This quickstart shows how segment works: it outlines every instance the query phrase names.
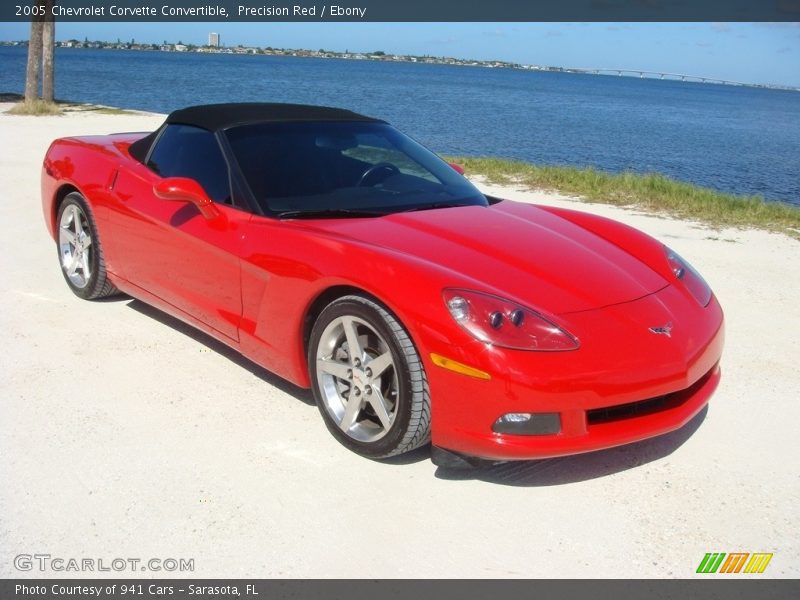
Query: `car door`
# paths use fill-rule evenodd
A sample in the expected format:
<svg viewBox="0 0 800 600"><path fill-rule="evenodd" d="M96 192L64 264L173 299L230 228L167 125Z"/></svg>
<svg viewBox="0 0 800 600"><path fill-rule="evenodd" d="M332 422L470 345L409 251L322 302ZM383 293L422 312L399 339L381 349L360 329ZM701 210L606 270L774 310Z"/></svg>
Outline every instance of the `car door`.
<svg viewBox="0 0 800 600"><path fill-rule="evenodd" d="M135 164L128 169L121 168L113 188L116 205L111 213L114 253L122 267L120 276L232 340L238 340L238 327L242 312L240 267L241 233L251 214L232 205L229 169L214 133L195 127L171 124L161 133L145 165ZM214 219L205 218L194 204L159 199L152 188L165 177L187 177L196 180L215 203L220 216Z"/></svg>

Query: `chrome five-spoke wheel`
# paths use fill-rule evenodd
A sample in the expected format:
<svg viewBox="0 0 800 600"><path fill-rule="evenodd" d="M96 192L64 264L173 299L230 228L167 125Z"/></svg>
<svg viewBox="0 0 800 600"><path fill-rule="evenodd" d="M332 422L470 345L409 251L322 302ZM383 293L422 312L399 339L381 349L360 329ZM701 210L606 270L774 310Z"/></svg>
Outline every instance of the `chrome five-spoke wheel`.
<svg viewBox="0 0 800 600"><path fill-rule="evenodd" d="M368 298L352 295L338 299L323 310L314 324L309 345L309 369L316 400L328 428L341 443L364 456L379 458L407 452L429 441L430 407L427 382L421 361L406 331L395 317L379 304Z"/></svg>
<svg viewBox="0 0 800 600"><path fill-rule="evenodd" d="M86 287L91 277L93 265L92 248L92 240L89 230L88 220L82 209L76 204L71 204L62 211L59 226L58 239L60 250L62 268L66 276L75 287L81 289Z"/></svg>
<svg viewBox="0 0 800 600"><path fill-rule="evenodd" d="M379 333L363 320L352 316L342 316L331 321L324 330L317 348L317 381L326 410L337 423L340 429L352 438L362 442L373 442L383 437L391 428L397 416L398 381L391 350Z"/></svg>
<svg viewBox="0 0 800 600"><path fill-rule="evenodd" d="M104 258L95 223L89 205L82 195L75 191L66 195L59 207L56 222L56 240L60 266L67 284L74 293L83 299L95 299L117 294L117 290L107 277Z"/></svg>

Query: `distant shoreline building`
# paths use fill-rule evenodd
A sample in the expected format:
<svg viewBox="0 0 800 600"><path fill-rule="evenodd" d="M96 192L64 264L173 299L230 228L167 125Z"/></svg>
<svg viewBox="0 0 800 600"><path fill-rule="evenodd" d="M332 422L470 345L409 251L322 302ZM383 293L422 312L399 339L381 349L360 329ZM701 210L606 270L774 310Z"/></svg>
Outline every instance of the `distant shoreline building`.
<svg viewBox="0 0 800 600"><path fill-rule="evenodd" d="M209 33L208 38L208 45L212 47L219 47L220 45L220 35L217 33L211 32L213 33Z"/></svg>

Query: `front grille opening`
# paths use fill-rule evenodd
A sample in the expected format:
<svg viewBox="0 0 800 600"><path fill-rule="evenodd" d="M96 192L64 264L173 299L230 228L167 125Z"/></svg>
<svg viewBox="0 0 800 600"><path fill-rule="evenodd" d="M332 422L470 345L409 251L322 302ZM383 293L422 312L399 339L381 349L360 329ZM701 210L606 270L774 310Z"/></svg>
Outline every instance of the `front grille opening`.
<svg viewBox="0 0 800 600"><path fill-rule="evenodd" d="M593 425L622 420L635 417L643 416L664 410L674 403L674 394L670 394L649 399L625 404L589 410L587 413L587 421L589 425Z"/></svg>
<svg viewBox="0 0 800 600"><path fill-rule="evenodd" d="M587 411L587 424L591 426L643 416L670 409L675 408L687 401L708 381L714 370L712 369L688 388L668 394L635 402L594 409Z"/></svg>

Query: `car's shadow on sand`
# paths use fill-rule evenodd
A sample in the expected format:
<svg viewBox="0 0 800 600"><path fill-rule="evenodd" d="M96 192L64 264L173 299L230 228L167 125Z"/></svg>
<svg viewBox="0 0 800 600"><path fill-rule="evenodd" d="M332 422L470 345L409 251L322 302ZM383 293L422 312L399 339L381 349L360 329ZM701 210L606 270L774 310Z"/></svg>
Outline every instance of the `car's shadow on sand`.
<svg viewBox="0 0 800 600"><path fill-rule="evenodd" d="M550 486L581 482L636 468L669 455L689 439L700 426L707 415L708 407L706 407L681 429L659 437L628 445L601 451L567 457L532 461L516 461L464 470L437 467L435 478L453 481L476 480L494 484L513 486ZM124 296L113 299L127 302L128 307L173 329L202 344L272 386L309 406L316 405L311 391L298 387L268 371L212 337L177 319L141 301ZM430 445L400 456L378 461L387 466L402 466L420 462L430 459Z"/></svg>
<svg viewBox="0 0 800 600"><path fill-rule="evenodd" d="M236 365L246 370L266 383L310 406L316 406L311 390L300 388L272 373L248 359L230 347L199 330L141 301L127 297L120 298L128 301L128 307L177 331L200 343L229 360Z"/></svg>
<svg viewBox="0 0 800 600"><path fill-rule="evenodd" d="M437 478L448 480L478 480L501 485L528 487L553 486L580 482L610 475L642 466L670 455L691 437L706 418L708 407L708 405L681 429L658 437L636 443L605 450L565 457L533 461L514 461L465 471L449 469L437 468L435 474Z"/></svg>

